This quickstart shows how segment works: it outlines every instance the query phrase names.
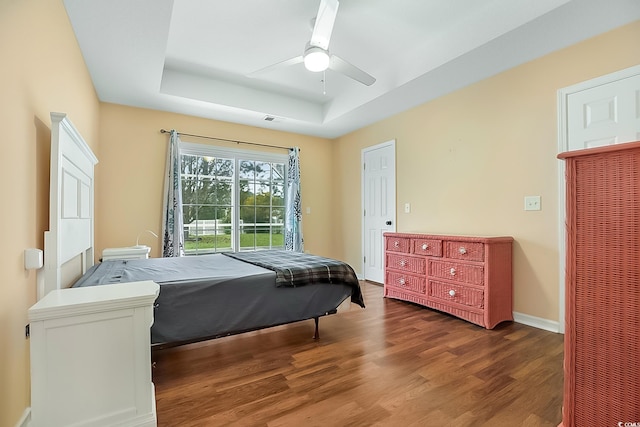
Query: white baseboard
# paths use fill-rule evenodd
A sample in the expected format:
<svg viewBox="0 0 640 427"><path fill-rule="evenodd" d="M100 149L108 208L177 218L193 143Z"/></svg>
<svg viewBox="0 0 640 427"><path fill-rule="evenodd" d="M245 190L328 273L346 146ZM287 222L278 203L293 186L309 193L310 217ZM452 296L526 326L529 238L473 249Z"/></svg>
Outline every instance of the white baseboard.
<svg viewBox="0 0 640 427"><path fill-rule="evenodd" d="M534 327L552 332L559 333L560 329L559 322L541 318L533 316L526 314L514 312L514 321L519 323Z"/></svg>
<svg viewBox="0 0 640 427"><path fill-rule="evenodd" d="M31 408L27 407L23 413L20 419L16 425L16 427L27 427L30 425L31 419Z"/></svg>

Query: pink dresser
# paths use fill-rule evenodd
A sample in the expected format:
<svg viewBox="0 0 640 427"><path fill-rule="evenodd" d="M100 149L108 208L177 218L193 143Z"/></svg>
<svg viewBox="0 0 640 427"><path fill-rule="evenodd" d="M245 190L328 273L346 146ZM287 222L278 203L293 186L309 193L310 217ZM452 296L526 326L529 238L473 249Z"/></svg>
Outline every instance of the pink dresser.
<svg viewBox="0 0 640 427"><path fill-rule="evenodd" d="M491 330L500 322L513 320L512 307L512 237L478 237L399 233L385 233L385 273L384 296L415 303L451 314Z"/></svg>
<svg viewBox="0 0 640 427"><path fill-rule="evenodd" d="M640 142L635 142L563 153L558 157L566 161L567 206L566 215L567 232L565 337L563 427L640 426Z"/></svg>

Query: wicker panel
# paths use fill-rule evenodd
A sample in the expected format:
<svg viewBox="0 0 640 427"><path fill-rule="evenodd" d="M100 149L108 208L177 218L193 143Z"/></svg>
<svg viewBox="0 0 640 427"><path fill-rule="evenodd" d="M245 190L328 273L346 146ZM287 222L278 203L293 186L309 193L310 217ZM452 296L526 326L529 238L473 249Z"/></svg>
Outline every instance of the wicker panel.
<svg viewBox="0 0 640 427"><path fill-rule="evenodd" d="M443 300L443 303L452 302L478 308L480 309L484 308L484 292L480 289L468 288L470 287L431 280L429 280L429 296Z"/></svg>
<svg viewBox="0 0 640 427"><path fill-rule="evenodd" d="M470 261L484 261L484 243L467 242L453 241L445 242L445 257Z"/></svg>
<svg viewBox="0 0 640 427"><path fill-rule="evenodd" d="M388 287L390 288L385 288L384 293L386 297L398 299L405 301L411 302L425 306L427 303L426 297L411 293L407 292L394 288Z"/></svg>
<svg viewBox="0 0 640 427"><path fill-rule="evenodd" d="M571 158L567 165L568 178L567 205L569 252L567 263L567 332L565 336L565 386L564 421L565 427L606 426L640 422L640 365L637 360L640 353L640 252L637 245L640 235L640 143L634 149L612 148L608 151Z"/></svg>
<svg viewBox="0 0 640 427"><path fill-rule="evenodd" d="M421 274L425 274L426 270L426 262L425 258L412 256L406 256L388 253L387 252L386 263L386 267L402 271L417 273Z"/></svg>
<svg viewBox="0 0 640 427"><path fill-rule="evenodd" d="M422 276L416 276L388 271L387 274L385 284L387 286L392 286L402 290L415 292L417 293L426 294L426 278Z"/></svg>
<svg viewBox="0 0 640 427"><path fill-rule="evenodd" d="M421 255L430 256L435 256L439 257L442 256L442 240L426 239L411 239L411 243L412 253Z"/></svg>
<svg viewBox="0 0 640 427"><path fill-rule="evenodd" d="M487 328L492 328L503 321L513 321L513 295L512 291L513 273L511 268L512 262L512 245L503 243L485 245L485 309L486 313L485 320Z"/></svg>
<svg viewBox="0 0 640 427"><path fill-rule="evenodd" d="M411 241L409 238L391 237L386 237L385 242L386 240L386 250L389 251L398 252L409 253L411 245L410 246Z"/></svg>
<svg viewBox="0 0 640 427"><path fill-rule="evenodd" d="M449 261L442 261L433 259L429 259L429 267L428 271L430 276L447 279L474 285L484 285L484 269L482 265L473 265Z"/></svg>
<svg viewBox="0 0 640 427"><path fill-rule="evenodd" d="M453 315L466 320L470 322L478 325L484 327L486 326L484 320L484 314L480 312L480 313L462 309L446 304L441 304L434 300L430 300L427 302L427 306Z"/></svg>

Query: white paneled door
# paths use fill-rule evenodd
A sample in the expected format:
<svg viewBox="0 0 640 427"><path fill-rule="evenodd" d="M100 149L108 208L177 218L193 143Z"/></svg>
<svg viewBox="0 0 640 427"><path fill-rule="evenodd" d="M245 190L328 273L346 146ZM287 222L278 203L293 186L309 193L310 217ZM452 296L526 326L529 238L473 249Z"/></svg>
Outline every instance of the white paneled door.
<svg viewBox="0 0 640 427"><path fill-rule="evenodd" d="M384 249L383 232L396 231L395 162L395 141L390 141L362 150L362 169L363 243L363 263L364 279L380 283L384 283Z"/></svg>
<svg viewBox="0 0 640 427"><path fill-rule="evenodd" d="M578 91L567 95L567 122L568 150L574 150L640 140L640 75L635 75L605 84Z"/></svg>
<svg viewBox="0 0 640 427"><path fill-rule="evenodd" d="M559 90L558 95L559 127L559 151L563 152L640 140L640 65ZM565 250L566 233L564 228L565 220L565 189L564 162L559 161L559 202L560 210L559 221L561 228L559 235L560 259L560 283L559 332L564 332L565 296L564 292Z"/></svg>

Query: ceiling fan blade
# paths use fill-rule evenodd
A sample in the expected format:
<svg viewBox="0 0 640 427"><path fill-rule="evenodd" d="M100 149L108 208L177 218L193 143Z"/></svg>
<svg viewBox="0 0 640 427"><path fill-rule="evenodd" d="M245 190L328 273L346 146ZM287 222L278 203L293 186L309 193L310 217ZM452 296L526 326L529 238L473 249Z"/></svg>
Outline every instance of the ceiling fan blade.
<svg viewBox="0 0 640 427"><path fill-rule="evenodd" d="M351 64L339 57L335 55L331 55L329 69L338 72L347 76L367 86L372 85L376 80L374 77L363 71L357 67Z"/></svg>
<svg viewBox="0 0 640 427"><path fill-rule="evenodd" d="M327 50L328 48L331 35L335 21L339 4L338 0L320 0L320 4L318 13L315 19L315 23L310 42L310 45L317 46Z"/></svg>
<svg viewBox="0 0 640 427"><path fill-rule="evenodd" d="M303 62L303 56L298 56L293 58L292 58L273 64L261 69L252 72L247 76L252 78L275 70L297 64Z"/></svg>

